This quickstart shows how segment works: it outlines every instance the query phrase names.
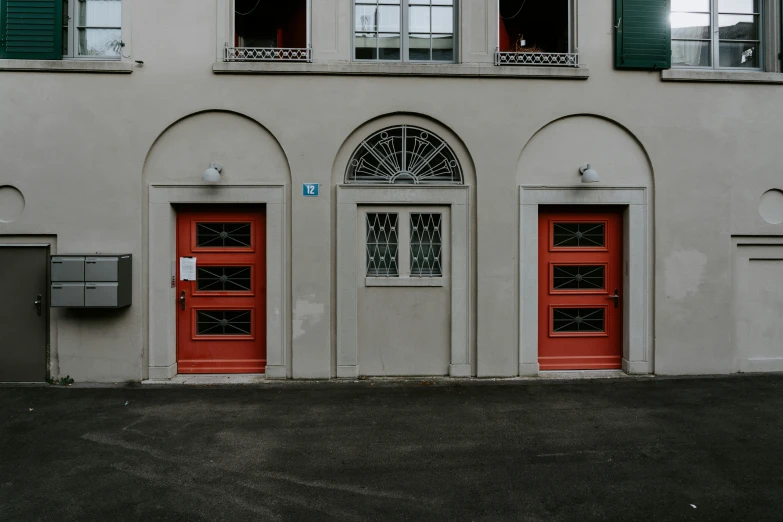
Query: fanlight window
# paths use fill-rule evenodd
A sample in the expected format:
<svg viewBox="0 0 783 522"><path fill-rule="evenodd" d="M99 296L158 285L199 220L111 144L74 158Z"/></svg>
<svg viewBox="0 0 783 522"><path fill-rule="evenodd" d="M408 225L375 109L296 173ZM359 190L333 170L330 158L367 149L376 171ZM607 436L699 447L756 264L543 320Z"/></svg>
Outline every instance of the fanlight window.
<svg viewBox="0 0 783 522"><path fill-rule="evenodd" d="M367 184L463 184L463 177L461 167L453 151L446 142L436 135L424 129L404 125L383 129L364 140L351 157L346 175L346 183Z"/></svg>

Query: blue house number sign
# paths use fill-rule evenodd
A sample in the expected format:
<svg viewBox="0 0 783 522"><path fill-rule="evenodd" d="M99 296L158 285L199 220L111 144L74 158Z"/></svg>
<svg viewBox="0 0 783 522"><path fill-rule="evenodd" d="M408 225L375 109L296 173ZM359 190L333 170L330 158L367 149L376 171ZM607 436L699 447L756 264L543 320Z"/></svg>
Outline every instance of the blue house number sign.
<svg viewBox="0 0 783 522"><path fill-rule="evenodd" d="M315 197L319 196L319 183L303 183L303 196L308 197Z"/></svg>

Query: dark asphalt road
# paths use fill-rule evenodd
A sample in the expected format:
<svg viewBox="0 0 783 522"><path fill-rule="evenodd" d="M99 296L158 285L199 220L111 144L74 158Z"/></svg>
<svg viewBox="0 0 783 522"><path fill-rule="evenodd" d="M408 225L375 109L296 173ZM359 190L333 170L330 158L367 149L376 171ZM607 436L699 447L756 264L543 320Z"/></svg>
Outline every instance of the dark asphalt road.
<svg viewBox="0 0 783 522"><path fill-rule="evenodd" d="M783 520L783 376L726 378L458 385L283 384L270 387L127 389L0 388L0 521L127 520L208 521L223 520L477 520Z"/></svg>

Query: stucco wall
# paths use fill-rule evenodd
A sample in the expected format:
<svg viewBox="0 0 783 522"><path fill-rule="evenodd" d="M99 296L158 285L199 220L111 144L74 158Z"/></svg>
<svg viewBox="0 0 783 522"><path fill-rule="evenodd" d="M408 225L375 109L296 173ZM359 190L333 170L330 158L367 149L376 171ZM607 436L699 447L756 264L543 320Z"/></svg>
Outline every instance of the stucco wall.
<svg viewBox="0 0 783 522"><path fill-rule="evenodd" d="M146 239L144 167L148 154L159 178L198 182L208 157L225 165L228 181L266 179L266 171L285 178L284 158L291 177L290 254L293 377L309 378L334 376L334 191L322 189L320 198L301 198L302 182L334 185L335 158L347 138L364 123L386 114L418 113L444 125L465 145L475 167L476 372L480 376L512 376L518 372L518 194L520 154L528 141L546 124L569 115L590 114L621 124L647 154L654 177L654 330L655 372L665 374L733 372L732 235L783 235L783 226L766 223L758 213L759 198L768 189L782 187L778 155L783 107L783 86L662 82L660 73L613 70L612 2L579 2L579 53L591 74L587 81L532 79L293 75L217 75L212 72L220 23L216 2L130 0L133 60L145 61L129 75L0 72L0 155L3 159L0 185L14 185L24 194L26 206L19 220L0 224L0 235L56 235L58 252L131 252L134 256L133 307L117 312L61 311L53 315L57 324L59 372L83 381L138 380L146 376L143 301L146 290L142 267ZM574 162L568 175L555 183L579 185L578 164L593 162L607 165L601 172L603 184L635 183L630 174L603 161L622 161L615 150L593 149L568 143L548 143L543 151ZM230 111L247 117L195 116L215 119L196 133L209 150L181 138L183 155L166 153L171 169L159 163L153 145L165 129L188 115L215 110ZM461 13L470 10L479 22L463 30L475 55L485 51L492 41L486 17L492 4L465 2ZM351 23L337 23L338 59L347 59L345 34ZM315 18L313 42L317 45L334 26ZM344 0L333 1L335 13L351 13ZM236 143L237 129L247 129L246 142ZM277 152L264 153L273 141L280 144ZM587 132L603 133L602 123ZM545 154L536 163L546 166Z"/></svg>

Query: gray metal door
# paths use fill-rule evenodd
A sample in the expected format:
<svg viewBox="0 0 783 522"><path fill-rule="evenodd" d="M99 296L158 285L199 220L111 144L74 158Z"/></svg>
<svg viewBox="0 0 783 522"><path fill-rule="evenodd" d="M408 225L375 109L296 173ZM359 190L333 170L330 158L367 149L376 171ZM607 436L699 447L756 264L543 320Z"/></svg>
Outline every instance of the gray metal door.
<svg viewBox="0 0 783 522"><path fill-rule="evenodd" d="M48 307L47 284L48 247L2 246L0 250L0 382L43 382L46 378L46 350L48 335Z"/></svg>

